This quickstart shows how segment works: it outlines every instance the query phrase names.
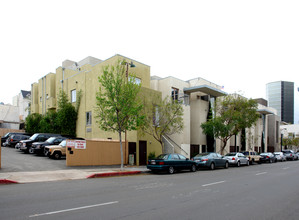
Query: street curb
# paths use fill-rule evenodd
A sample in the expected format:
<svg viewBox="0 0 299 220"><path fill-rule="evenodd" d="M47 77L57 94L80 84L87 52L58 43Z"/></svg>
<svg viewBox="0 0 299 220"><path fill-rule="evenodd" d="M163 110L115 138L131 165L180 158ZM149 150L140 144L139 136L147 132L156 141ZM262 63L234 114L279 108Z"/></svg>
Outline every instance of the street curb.
<svg viewBox="0 0 299 220"><path fill-rule="evenodd" d="M6 179L0 179L0 184L16 184L19 182L15 181L14 181Z"/></svg>
<svg viewBox="0 0 299 220"><path fill-rule="evenodd" d="M121 171L119 172L115 172L101 173L97 173L87 176L87 178L96 178L107 177L120 176L135 175L145 173L141 171Z"/></svg>

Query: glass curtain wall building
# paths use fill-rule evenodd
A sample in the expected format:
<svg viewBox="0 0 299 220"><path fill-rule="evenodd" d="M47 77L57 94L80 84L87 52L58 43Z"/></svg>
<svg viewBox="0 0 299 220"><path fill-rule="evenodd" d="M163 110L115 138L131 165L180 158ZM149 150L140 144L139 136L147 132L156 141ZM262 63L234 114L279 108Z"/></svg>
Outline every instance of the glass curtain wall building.
<svg viewBox="0 0 299 220"><path fill-rule="evenodd" d="M278 81L276 82L272 82L267 84L266 87L266 94L269 106L275 108L278 112L278 116L280 116L282 122L283 121L289 123L294 124L294 83L292 82L282 81Z"/></svg>

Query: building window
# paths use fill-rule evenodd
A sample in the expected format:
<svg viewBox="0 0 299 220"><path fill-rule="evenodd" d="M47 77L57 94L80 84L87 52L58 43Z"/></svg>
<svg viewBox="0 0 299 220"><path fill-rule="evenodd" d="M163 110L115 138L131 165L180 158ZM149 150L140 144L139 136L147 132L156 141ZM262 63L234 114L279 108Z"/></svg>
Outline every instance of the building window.
<svg viewBox="0 0 299 220"><path fill-rule="evenodd" d="M72 90L71 91L71 101L72 103L76 102L76 89Z"/></svg>
<svg viewBox="0 0 299 220"><path fill-rule="evenodd" d="M134 78L131 76L129 76L129 80L132 80L133 79L135 84L139 85L140 83L141 85L141 79L136 77Z"/></svg>
<svg viewBox="0 0 299 220"><path fill-rule="evenodd" d="M92 113L90 112L86 112L86 124L87 126L91 125L92 121Z"/></svg>
<svg viewBox="0 0 299 220"><path fill-rule="evenodd" d="M178 98L179 94L179 89L175 88L172 87L171 92L171 96L173 101L175 100L179 101L178 100L179 96Z"/></svg>
<svg viewBox="0 0 299 220"><path fill-rule="evenodd" d="M154 109L153 116L153 125L157 127L159 127L159 109L157 105Z"/></svg>

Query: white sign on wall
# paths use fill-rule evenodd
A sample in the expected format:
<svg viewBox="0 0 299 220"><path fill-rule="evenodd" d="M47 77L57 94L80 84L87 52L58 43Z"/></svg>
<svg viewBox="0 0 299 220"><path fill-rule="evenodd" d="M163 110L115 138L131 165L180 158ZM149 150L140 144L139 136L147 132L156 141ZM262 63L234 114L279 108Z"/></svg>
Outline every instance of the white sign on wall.
<svg viewBox="0 0 299 220"><path fill-rule="evenodd" d="M77 149L86 149L86 140L67 140L67 147L69 147Z"/></svg>
<svg viewBox="0 0 299 220"><path fill-rule="evenodd" d="M84 140L75 140L75 149L86 149L86 141Z"/></svg>

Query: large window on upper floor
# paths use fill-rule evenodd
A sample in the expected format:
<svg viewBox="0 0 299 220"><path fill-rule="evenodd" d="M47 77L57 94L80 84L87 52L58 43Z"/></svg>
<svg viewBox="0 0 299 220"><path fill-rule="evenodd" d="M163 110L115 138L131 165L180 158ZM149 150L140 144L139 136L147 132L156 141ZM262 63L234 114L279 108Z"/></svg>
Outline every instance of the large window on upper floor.
<svg viewBox="0 0 299 220"><path fill-rule="evenodd" d="M157 127L159 127L159 110L158 106L155 106L153 114L153 125Z"/></svg>
<svg viewBox="0 0 299 220"><path fill-rule="evenodd" d="M176 100L178 101L179 97L179 89L172 87L171 90L171 97L173 101Z"/></svg>
<svg viewBox="0 0 299 220"><path fill-rule="evenodd" d="M141 84L141 79L136 77L134 78L131 76L129 76L129 80L134 79L134 83L138 85Z"/></svg>
<svg viewBox="0 0 299 220"><path fill-rule="evenodd" d="M76 102L76 89L72 90L71 91L71 101L72 103Z"/></svg>

